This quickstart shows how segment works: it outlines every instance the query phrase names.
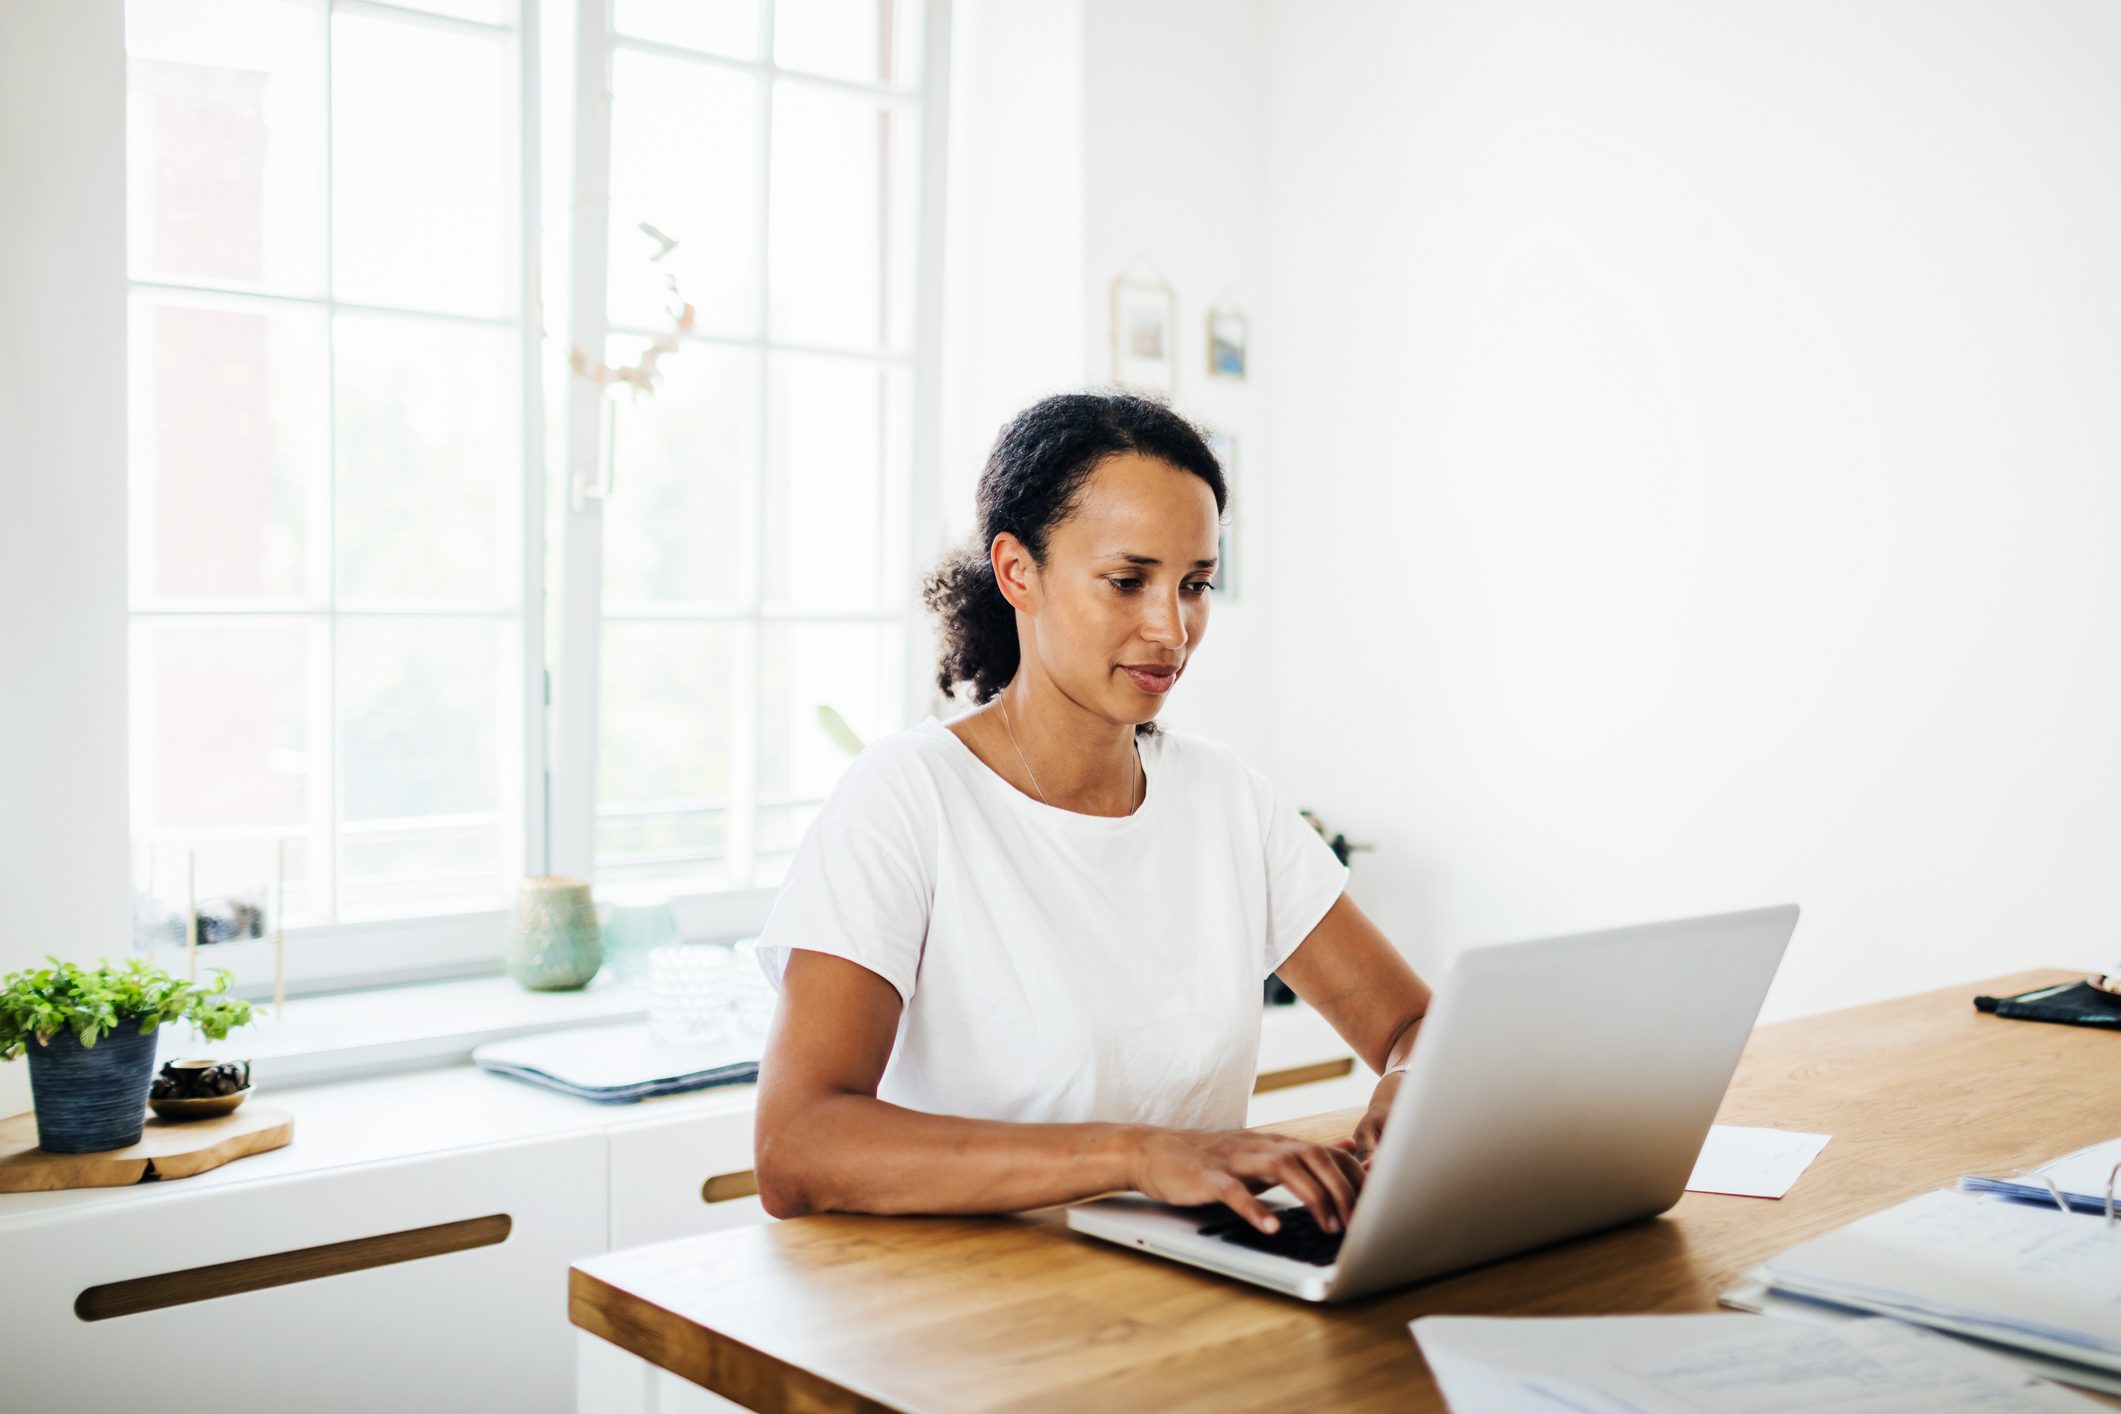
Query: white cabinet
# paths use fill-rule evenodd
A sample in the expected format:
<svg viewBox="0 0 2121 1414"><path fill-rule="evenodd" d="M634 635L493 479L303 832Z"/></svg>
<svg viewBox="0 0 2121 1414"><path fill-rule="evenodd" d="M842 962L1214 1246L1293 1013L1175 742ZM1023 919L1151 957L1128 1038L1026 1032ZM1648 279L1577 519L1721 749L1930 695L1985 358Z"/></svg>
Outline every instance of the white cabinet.
<svg viewBox="0 0 2121 1414"><path fill-rule="evenodd" d="M577 1331L576 1414L743 1414L745 1407L715 1394L584 1331Z"/></svg>
<svg viewBox="0 0 2121 1414"><path fill-rule="evenodd" d="M5 1405L11 1409L155 1409L177 1414L277 1414L294 1408L324 1414L371 1414L380 1409L495 1409L562 1414L572 1403L574 1344L566 1310L565 1270L573 1261L606 1249L606 1139L593 1131L257 1182L155 1194L151 1201L86 1206L0 1235L0 1322L8 1351ZM84 1289L189 1271L196 1275L161 1284L179 1294L210 1289L214 1278L195 1269L352 1242L365 1256L370 1241L496 1215L508 1218L505 1239L484 1245L94 1320L77 1317L74 1304ZM346 1258L343 1250L273 1262L283 1278Z"/></svg>
<svg viewBox="0 0 2121 1414"><path fill-rule="evenodd" d="M1366 1106L1378 1079L1358 1061L1347 1075L1316 1082L1272 1090L1252 1096L1249 1102L1246 1122L1248 1126L1268 1125L1331 1111Z"/></svg>
<svg viewBox="0 0 2121 1414"><path fill-rule="evenodd" d="M611 1246L615 1251L740 1225L772 1221L755 1195L742 1192L751 1177L751 1097L747 1091L718 1112L673 1116L652 1115L611 1129ZM577 1331L575 1375L578 1414L721 1414L742 1408L583 1331Z"/></svg>
<svg viewBox="0 0 2121 1414"><path fill-rule="evenodd" d="M299 1114L296 1144L191 1180L119 1190L0 1197L0 1346L7 1356L0 1406L6 1409L142 1409L199 1414L372 1414L378 1410L506 1410L514 1414L726 1414L733 1406L569 1325L566 1269L582 1257L770 1219L745 1181L752 1169L753 1087L731 1087L616 1109L582 1105L459 1065L424 1071L275 1093ZM1279 1007L1265 1019L1260 1061L1262 1071L1314 1068L1347 1052L1315 1012ZM1351 1075L1256 1095L1252 1123L1363 1103L1371 1081L1361 1066ZM187 1299L94 1320L75 1314L82 1292L147 1278L169 1278ZM479 1230L487 1242L405 1258L406 1233L497 1218ZM279 1284L216 1286L211 1269L261 1259ZM372 1257L379 1239L401 1260L363 1267L313 1250L343 1244Z"/></svg>
<svg viewBox="0 0 2121 1414"><path fill-rule="evenodd" d="M651 1118L610 1129L611 1248L617 1250L769 1219L755 1196L723 1196L742 1187L752 1169L753 1109L748 1096L724 1112L669 1119Z"/></svg>
<svg viewBox="0 0 2121 1414"><path fill-rule="evenodd" d="M1257 1069L1263 1079L1330 1068L1335 1064L1347 1064L1347 1072L1296 1085L1285 1085L1253 1095L1249 1101L1246 1124L1257 1126L1366 1104L1376 1081L1368 1067L1352 1057L1348 1045L1322 1016L1307 1005L1267 1007L1263 1020Z"/></svg>
<svg viewBox="0 0 2121 1414"><path fill-rule="evenodd" d="M610 1130L611 1247L618 1250L750 1223L771 1221L755 1195L721 1196L744 1188L753 1166L753 1108L747 1096L724 1112L668 1118L654 1116ZM741 1408L585 1332L577 1332L576 1390L578 1414L724 1414Z"/></svg>

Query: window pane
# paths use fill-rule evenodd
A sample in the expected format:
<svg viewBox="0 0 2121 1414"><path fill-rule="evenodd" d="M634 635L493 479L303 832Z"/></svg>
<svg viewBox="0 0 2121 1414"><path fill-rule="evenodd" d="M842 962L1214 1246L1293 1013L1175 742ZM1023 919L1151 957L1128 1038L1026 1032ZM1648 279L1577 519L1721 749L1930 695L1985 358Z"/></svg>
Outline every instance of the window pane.
<svg viewBox="0 0 2121 1414"><path fill-rule="evenodd" d="M661 56L622 51L613 58L609 319L616 327L661 331L671 327L670 311L679 298L695 307L700 332L745 335L757 332L756 78ZM645 222L678 243L658 260L661 243L639 229Z"/></svg>
<svg viewBox="0 0 2121 1414"><path fill-rule="evenodd" d="M860 82L909 86L919 82L922 7L918 0L775 0L775 59L780 66Z"/></svg>
<svg viewBox="0 0 2121 1414"><path fill-rule="evenodd" d="M133 941L136 948L183 947L188 906L196 898L200 911L202 944L270 938L275 926L298 927L325 921L309 874L314 856L305 835L297 830L258 830L193 832L134 839L132 853ZM284 895L275 897L275 878L282 864L275 847L284 847Z"/></svg>
<svg viewBox="0 0 2121 1414"><path fill-rule="evenodd" d="M492 24L511 25L516 21L517 7L513 0L388 0L391 3L440 15Z"/></svg>
<svg viewBox="0 0 2121 1414"><path fill-rule="evenodd" d="M680 878L726 882L726 866L721 858L735 731L738 628L727 624L618 621L605 624L601 644L598 878Z"/></svg>
<svg viewBox="0 0 2121 1414"><path fill-rule="evenodd" d="M425 24L340 11L333 17L333 267L337 299L505 318L517 305L517 132L519 119L512 36L440 31Z"/></svg>
<svg viewBox="0 0 2121 1414"><path fill-rule="evenodd" d="M197 853L201 898L250 888L271 873L273 839L289 836L288 922L313 921L304 835L323 796L322 759L312 751L312 679L321 664L321 623L274 618L211 622L153 619L134 622L130 680L132 828L141 857L135 882L166 903L185 899L186 853ZM174 937L160 941L182 943L181 923Z"/></svg>
<svg viewBox="0 0 2121 1414"><path fill-rule="evenodd" d="M647 40L741 58L756 58L758 45L757 0L615 0L614 27L619 33Z"/></svg>
<svg viewBox="0 0 2121 1414"><path fill-rule="evenodd" d="M616 405L615 490L604 511L604 593L606 605L685 602L732 606L744 597L753 534L746 493L757 460L759 359L755 353L690 342L657 364L663 380L650 398L618 397ZM645 340L615 340L608 357L615 365L637 361Z"/></svg>
<svg viewBox="0 0 2121 1414"><path fill-rule="evenodd" d="M917 121L910 108L799 84L776 85L773 135L770 276L770 329L774 338L797 343L864 349L910 346L918 167Z"/></svg>
<svg viewBox="0 0 2121 1414"><path fill-rule="evenodd" d="M518 716L520 688L505 641L513 621L351 619L338 625L338 678L340 722L340 917L350 919L499 906L506 881L516 873L518 792L512 783L518 760L507 726Z"/></svg>
<svg viewBox="0 0 2121 1414"><path fill-rule="evenodd" d="M766 487L765 592L769 607L861 612L899 606L911 595L904 567L906 501L903 480L910 384L903 370L850 359L778 354L770 361L768 478Z"/></svg>
<svg viewBox="0 0 2121 1414"><path fill-rule="evenodd" d="M728 812L725 808L694 806L663 808L650 806L612 807L600 810L596 830L597 880L600 888L617 883L641 881L719 885L727 883Z"/></svg>
<svg viewBox="0 0 2121 1414"><path fill-rule="evenodd" d="M822 811L822 801L800 805L764 807L760 810L757 839L762 864L768 856L791 856L805 833Z"/></svg>
<svg viewBox="0 0 2121 1414"><path fill-rule="evenodd" d="M863 745L898 727L897 713L886 711L886 662L896 662L900 633L895 625L775 623L762 627L760 679L761 707L758 731L758 797L762 804L823 800L852 757L834 726L825 720L821 709L829 708ZM762 811L758 848L775 848Z"/></svg>
<svg viewBox="0 0 2121 1414"><path fill-rule="evenodd" d="M754 888L777 887L785 877L787 869L804 834L821 811L818 804L764 808L758 813L757 846L751 883Z"/></svg>
<svg viewBox="0 0 2121 1414"><path fill-rule="evenodd" d="M132 303L128 354L130 572L135 601L321 598L321 506L326 454L324 315L320 310L274 301L136 295Z"/></svg>
<svg viewBox="0 0 2121 1414"><path fill-rule="evenodd" d="M520 472L519 368L512 329L411 316L341 313L334 319L339 593L354 601L449 601L486 607L515 604Z"/></svg>
<svg viewBox="0 0 2121 1414"><path fill-rule="evenodd" d="M135 278L226 283L302 295L321 295L324 281L325 179L325 108L323 11L320 6L271 0L132 0L125 6L128 55L127 150L127 217L130 266Z"/></svg>

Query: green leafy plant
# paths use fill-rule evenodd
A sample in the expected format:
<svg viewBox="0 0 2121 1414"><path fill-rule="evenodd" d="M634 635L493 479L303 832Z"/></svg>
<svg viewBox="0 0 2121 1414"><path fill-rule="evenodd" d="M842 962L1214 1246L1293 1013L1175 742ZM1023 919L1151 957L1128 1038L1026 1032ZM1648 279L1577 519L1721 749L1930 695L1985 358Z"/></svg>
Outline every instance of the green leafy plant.
<svg viewBox="0 0 2121 1414"><path fill-rule="evenodd" d="M150 1034L164 1021L183 1019L195 1025L205 1036L218 1040L253 1018L250 1003L225 995L232 979L228 970L219 970L204 984L187 983L137 957L115 968L103 959L92 969L51 957L49 967L17 971L0 980L0 1060L11 1060L23 1054L31 1037L41 1046L63 1030L72 1032L86 1049L123 1022L137 1020L141 1034Z"/></svg>

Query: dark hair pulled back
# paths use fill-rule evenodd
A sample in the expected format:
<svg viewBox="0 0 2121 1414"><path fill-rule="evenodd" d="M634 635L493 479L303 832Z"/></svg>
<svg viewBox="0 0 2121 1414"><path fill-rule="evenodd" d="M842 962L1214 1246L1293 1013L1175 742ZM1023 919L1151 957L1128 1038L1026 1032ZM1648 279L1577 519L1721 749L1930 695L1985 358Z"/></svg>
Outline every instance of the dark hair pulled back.
<svg viewBox="0 0 2121 1414"><path fill-rule="evenodd" d="M1019 668L1020 650L1013 610L1000 591L992 569L989 549L998 534L1011 533L1026 546L1036 563L1044 564L1050 534L1074 512L1084 484L1104 458L1130 452L1159 459L1208 483L1220 515L1227 507L1228 491L1223 471L1198 429L1158 400L1118 390L1053 395L1022 411L1003 428L982 470L976 493L978 529L970 542L946 556L924 579L923 599L937 619L940 650L937 684L948 695L966 686L974 703L995 698Z"/></svg>

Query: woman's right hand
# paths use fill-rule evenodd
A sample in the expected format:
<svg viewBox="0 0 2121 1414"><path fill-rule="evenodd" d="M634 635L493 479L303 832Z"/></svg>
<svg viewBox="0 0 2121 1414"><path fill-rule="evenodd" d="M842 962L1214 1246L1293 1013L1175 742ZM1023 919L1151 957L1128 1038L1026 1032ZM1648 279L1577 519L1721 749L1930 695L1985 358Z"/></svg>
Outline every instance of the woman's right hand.
<svg viewBox="0 0 2121 1414"><path fill-rule="evenodd" d="M1277 1219L1253 1194L1283 1184L1310 1209L1322 1228L1331 1233L1344 1230L1366 1174L1359 1159L1345 1150L1260 1131L1202 1131L1147 1128L1140 1133L1133 1158L1133 1187L1152 1198L1181 1206L1222 1202L1262 1232L1277 1231Z"/></svg>

